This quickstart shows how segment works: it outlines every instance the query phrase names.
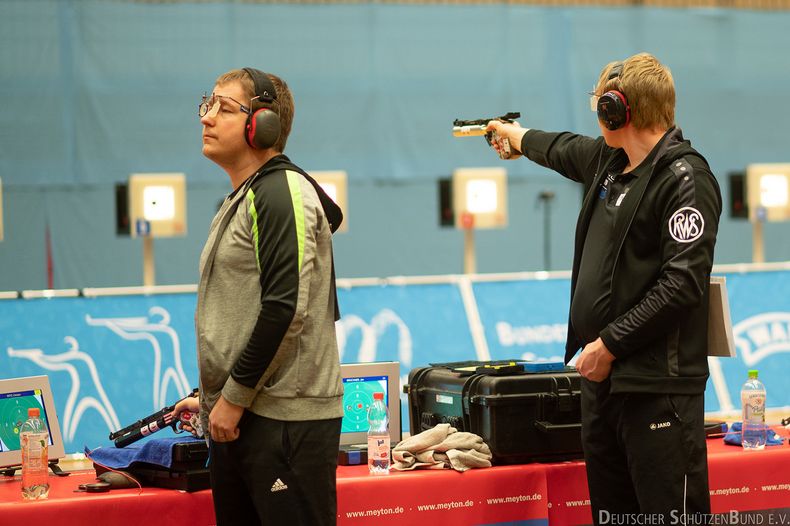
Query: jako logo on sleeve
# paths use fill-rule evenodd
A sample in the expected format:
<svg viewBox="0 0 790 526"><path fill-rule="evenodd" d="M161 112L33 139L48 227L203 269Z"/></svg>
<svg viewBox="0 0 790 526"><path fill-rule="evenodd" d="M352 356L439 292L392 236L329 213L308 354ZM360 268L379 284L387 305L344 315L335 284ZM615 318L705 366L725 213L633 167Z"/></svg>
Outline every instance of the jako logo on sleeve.
<svg viewBox="0 0 790 526"><path fill-rule="evenodd" d="M684 243L692 242L701 237L704 229L704 220L701 213L693 207L683 207L676 211L671 217L668 223L669 232L673 239L679 242Z"/></svg>

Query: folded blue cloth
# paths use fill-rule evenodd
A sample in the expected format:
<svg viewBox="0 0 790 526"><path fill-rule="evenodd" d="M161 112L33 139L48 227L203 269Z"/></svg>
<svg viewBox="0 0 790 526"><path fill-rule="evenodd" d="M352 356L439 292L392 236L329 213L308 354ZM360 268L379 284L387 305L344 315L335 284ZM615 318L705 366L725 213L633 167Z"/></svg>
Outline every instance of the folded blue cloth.
<svg viewBox="0 0 790 526"><path fill-rule="evenodd" d="M724 442L729 445L742 446L742 437L741 433L742 429L742 422L738 421L732 423L729 430L724 438ZM767 437L766 444L767 446L780 445L783 443L783 439L771 429L767 427Z"/></svg>
<svg viewBox="0 0 790 526"><path fill-rule="evenodd" d="M126 469L134 462L142 462L159 465L168 468L172 467L172 451L175 444L194 441L204 441L190 436L180 436L178 437L170 437L154 438L121 448L113 447L99 447L91 451L86 446L85 454L92 460L101 465L114 469Z"/></svg>

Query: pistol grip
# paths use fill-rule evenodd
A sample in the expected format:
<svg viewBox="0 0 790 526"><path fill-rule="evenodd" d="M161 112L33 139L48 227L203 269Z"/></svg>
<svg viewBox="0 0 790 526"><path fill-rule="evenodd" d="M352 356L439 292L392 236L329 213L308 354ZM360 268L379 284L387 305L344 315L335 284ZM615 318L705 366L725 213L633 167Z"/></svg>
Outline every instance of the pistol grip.
<svg viewBox="0 0 790 526"><path fill-rule="evenodd" d="M500 140L498 135L494 131L486 132L486 140L490 146L495 141L499 146L499 155L501 159L509 159L512 155L512 150L510 144L509 139L505 137Z"/></svg>

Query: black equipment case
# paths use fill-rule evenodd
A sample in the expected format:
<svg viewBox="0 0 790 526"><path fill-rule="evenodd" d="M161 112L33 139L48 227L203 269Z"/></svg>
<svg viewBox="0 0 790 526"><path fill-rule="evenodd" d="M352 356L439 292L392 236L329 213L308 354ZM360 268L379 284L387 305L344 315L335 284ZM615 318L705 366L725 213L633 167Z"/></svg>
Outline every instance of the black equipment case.
<svg viewBox="0 0 790 526"><path fill-rule="evenodd" d="M139 477L142 483L149 486L181 490L191 492L210 488L210 474L207 466L208 456L208 446L204 440L177 443L173 445L172 454L172 461L169 469L154 464L138 463L129 468L130 473Z"/></svg>
<svg viewBox="0 0 790 526"><path fill-rule="evenodd" d="M495 465L524 463L538 461L556 461L582 458L581 433L580 375L573 367L563 367L560 371L533 373L521 372L498 374L498 369L487 369L489 362L465 362L466 367L455 367L459 364L434 364L430 367L412 369L404 390L408 394L411 435L433 428L438 423L449 423L459 431L467 431L479 435L490 447ZM481 367L468 367L470 363Z"/></svg>
<svg viewBox="0 0 790 526"><path fill-rule="evenodd" d="M170 468L156 464L145 462L135 461L129 466L121 470L127 472L145 486L175 489L190 492L202 490L210 488L210 473L206 465L208 458L208 446L204 440L192 440L173 444ZM97 475L107 471L106 467L94 464Z"/></svg>

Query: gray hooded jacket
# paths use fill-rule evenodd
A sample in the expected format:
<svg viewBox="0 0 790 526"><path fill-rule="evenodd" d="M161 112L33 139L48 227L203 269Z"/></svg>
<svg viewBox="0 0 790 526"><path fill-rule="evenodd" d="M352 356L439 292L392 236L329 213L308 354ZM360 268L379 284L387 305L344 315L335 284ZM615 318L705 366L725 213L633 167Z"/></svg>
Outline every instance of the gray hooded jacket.
<svg viewBox="0 0 790 526"><path fill-rule="evenodd" d="M343 219L340 210L313 180L282 154L269 161L227 198L214 218L201 256L196 321L201 400L201 416L207 429L207 416L221 394L230 402L261 416L284 421L318 420L342 417L342 385L334 324L338 316L334 277L331 235Z"/></svg>

